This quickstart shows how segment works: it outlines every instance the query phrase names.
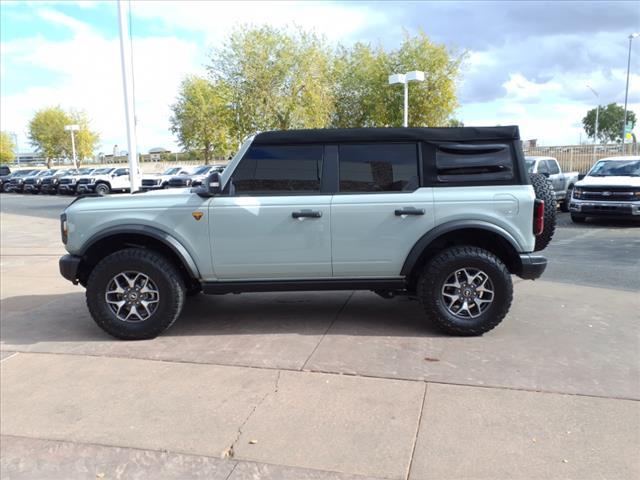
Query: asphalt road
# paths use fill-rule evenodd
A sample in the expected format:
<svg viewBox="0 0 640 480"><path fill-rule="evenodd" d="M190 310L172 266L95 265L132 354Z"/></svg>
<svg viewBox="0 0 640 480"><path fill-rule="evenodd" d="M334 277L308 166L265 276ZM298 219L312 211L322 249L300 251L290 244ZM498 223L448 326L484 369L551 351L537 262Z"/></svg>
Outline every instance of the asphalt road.
<svg viewBox="0 0 640 480"><path fill-rule="evenodd" d="M599 286L630 291L640 291L640 222L632 222L592 219L584 224L573 224L568 214L558 212L558 226L552 243L544 252L550 263L543 277L547 280L589 286ZM57 196L2 194L0 198L0 212L44 218L57 219L64 208L72 201L73 197Z"/></svg>

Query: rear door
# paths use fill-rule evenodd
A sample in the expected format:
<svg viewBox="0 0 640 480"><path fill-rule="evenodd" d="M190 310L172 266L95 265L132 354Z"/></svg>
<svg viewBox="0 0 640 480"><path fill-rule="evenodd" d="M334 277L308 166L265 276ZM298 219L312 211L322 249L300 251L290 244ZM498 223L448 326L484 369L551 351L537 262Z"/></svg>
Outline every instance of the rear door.
<svg viewBox="0 0 640 480"><path fill-rule="evenodd" d="M321 182L324 149L322 145L254 145L249 149L232 174L229 194L212 198L210 209L211 213L210 233L214 271L218 279L280 279L327 278L331 276L330 195L322 193Z"/></svg>
<svg viewBox="0 0 640 480"><path fill-rule="evenodd" d="M397 277L410 250L421 236L434 226L432 188L420 188L419 147L417 143L361 143L340 145L338 151L338 192L334 195L331 206L331 217L333 273L337 277Z"/></svg>

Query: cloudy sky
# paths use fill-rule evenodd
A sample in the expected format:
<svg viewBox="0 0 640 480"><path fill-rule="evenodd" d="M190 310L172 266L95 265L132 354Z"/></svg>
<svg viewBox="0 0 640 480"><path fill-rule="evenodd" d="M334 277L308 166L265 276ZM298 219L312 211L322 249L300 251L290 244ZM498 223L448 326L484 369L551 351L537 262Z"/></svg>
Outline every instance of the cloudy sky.
<svg viewBox="0 0 640 480"><path fill-rule="evenodd" d="M536 138L545 145L576 144L580 139L582 117L597 101L586 85L590 85L600 94L600 104L623 103L629 33L640 31L640 3L603 1L423 2L206 2L133 1L131 5L138 144L143 153L156 146L176 149L175 140L168 130L169 106L174 101L180 82L185 75L203 73L211 47L219 46L236 24L298 25L324 35L331 42L349 44L358 41L379 43L394 49L402 39L403 28L411 32L421 28L435 41L469 53L459 93L461 107L455 116L468 125L520 124L523 139ZM29 150L26 134L28 120L39 107L54 105L85 110L102 139L101 151L111 152L115 143L126 149L116 2L37 1L16 3L3 1L0 5L0 129L16 132L21 150ZM640 37L633 43L629 100L630 108L640 114Z"/></svg>

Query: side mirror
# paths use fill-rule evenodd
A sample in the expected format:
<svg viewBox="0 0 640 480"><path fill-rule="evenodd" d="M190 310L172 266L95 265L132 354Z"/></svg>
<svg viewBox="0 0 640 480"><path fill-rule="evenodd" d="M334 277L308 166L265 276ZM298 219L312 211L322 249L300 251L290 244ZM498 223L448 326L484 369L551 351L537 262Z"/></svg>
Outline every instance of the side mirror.
<svg viewBox="0 0 640 480"><path fill-rule="evenodd" d="M201 196L206 197L211 197L216 195L221 192L221 181L219 172L212 172L198 189L197 193Z"/></svg>

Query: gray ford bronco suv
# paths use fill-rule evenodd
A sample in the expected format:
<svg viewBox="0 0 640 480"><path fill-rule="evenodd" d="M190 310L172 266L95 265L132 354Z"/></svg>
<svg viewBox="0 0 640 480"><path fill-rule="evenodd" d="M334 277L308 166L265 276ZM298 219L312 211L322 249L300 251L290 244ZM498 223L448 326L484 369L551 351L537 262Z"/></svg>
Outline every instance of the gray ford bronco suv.
<svg viewBox="0 0 640 480"><path fill-rule="evenodd" d="M188 294L218 294L250 292L322 290L371 290L386 298L404 294L419 299L431 321L451 335L480 335L501 323L512 303L512 274L527 279L539 278L546 266L546 258L532 254L548 244L556 222L553 194L544 177L527 174L517 126L506 127L422 128L385 128L279 131L260 133L248 138L223 173L213 172L199 188L166 190L120 196L89 196L77 198L61 215L62 239L69 254L60 259L60 271L65 278L86 287L87 307L98 325L111 335L124 339L154 338L178 319Z"/></svg>

